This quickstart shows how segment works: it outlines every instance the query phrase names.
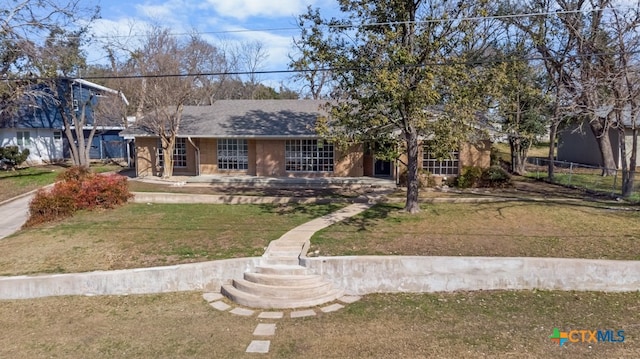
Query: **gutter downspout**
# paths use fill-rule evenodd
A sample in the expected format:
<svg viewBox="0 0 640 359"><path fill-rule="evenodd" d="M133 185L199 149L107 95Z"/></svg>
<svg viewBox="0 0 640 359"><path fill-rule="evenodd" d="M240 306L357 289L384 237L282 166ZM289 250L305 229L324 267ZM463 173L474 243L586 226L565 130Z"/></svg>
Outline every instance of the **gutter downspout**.
<svg viewBox="0 0 640 359"><path fill-rule="evenodd" d="M196 176L199 176L200 174L200 150L195 144L190 136L187 137L188 140L196 150Z"/></svg>

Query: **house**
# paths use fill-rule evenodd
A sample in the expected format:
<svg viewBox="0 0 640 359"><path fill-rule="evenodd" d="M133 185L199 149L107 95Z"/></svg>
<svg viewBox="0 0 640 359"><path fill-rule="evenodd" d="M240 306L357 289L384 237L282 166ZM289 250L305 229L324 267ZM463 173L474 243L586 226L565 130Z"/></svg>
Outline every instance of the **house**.
<svg viewBox="0 0 640 359"><path fill-rule="evenodd" d="M399 171L398 163L375 159L368 144L354 144L344 151L320 138L314 129L318 117L328 115L320 108L327 101L319 100L220 100L209 106L185 106L174 151L174 175L184 175L188 176L222 174L246 175L269 177L353 177L370 176L396 178ZM433 174L444 176L456 176L463 166L470 165L489 167L490 146L485 141L480 144L466 144L458 149L453 149L451 158L443 162L431 157L428 151L421 151L422 165ZM161 176L162 152L158 136L138 126L133 126L121 133L124 138L135 139L135 164L137 176Z"/></svg>
<svg viewBox="0 0 640 359"><path fill-rule="evenodd" d="M70 81L72 83L74 111L81 111L81 104L92 95L99 101L104 94L116 94L124 104L128 104L126 97L117 91L82 79L60 79L55 90L43 84L33 86L32 92L38 94L31 97L25 97L18 105L17 110L13 113L0 119L0 146L17 146L21 149L29 149L30 153L27 163L32 164L40 164L61 161L69 157L69 144L64 134L64 125L58 106L62 91L68 91ZM98 123L91 146L90 159L126 159L128 151L127 144L118 134L124 129L124 121L118 113L109 113L95 114L91 107L86 107L87 125L83 130L85 138L88 138L94 123Z"/></svg>
<svg viewBox="0 0 640 359"><path fill-rule="evenodd" d="M597 140L587 120L580 123L574 123L570 124L565 128L559 131L558 138L557 160L598 167L603 167L603 161ZM614 161L618 169L622 167L622 152L620 142L620 133L616 127L612 126L609 131L609 138L613 154ZM632 120L631 122L628 110L623 113L624 138L628 161L631 154L631 150L633 146L632 131ZM609 113L613 108L610 107L599 110L601 115ZM640 126L638 118L636 120L636 126Z"/></svg>

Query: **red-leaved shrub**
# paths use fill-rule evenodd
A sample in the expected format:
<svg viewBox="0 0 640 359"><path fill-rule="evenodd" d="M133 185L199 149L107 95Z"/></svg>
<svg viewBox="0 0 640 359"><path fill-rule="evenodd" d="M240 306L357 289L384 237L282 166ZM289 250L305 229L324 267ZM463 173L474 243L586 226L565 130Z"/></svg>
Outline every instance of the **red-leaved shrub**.
<svg viewBox="0 0 640 359"><path fill-rule="evenodd" d="M106 175L93 174L88 169L80 167L73 167L59 176L59 180L51 190L41 190L37 192L29 207L30 216L24 226L28 227L69 217L79 210L85 209L90 210L98 208L107 209L126 203L132 196L129 191L126 177L114 174Z"/></svg>

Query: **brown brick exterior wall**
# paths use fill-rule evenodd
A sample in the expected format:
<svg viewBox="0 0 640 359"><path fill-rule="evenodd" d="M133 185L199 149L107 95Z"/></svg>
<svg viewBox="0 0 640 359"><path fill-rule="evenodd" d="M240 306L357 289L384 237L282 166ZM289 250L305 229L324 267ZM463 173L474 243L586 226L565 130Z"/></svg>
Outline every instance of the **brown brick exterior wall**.
<svg viewBox="0 0 640 359"><path fill-rule="evenodd" d="M234 171L219 170L217 160L217 140L210 138L191 139L199 151L199 173L204 175L211 174L244 174L271 177L325 177L329 176L344 177L358 177L364 175L364 166L363 145L357 145L353 146L343 154L335 148L334 157L334 172L330 173L320 172L287 172L285 166L285 140L248 140L249 160L248 170ZM157 161L157 138L139 137L136 140L136 161L137 175L141 177L148 176L157 176L161 174L160 169L155 165ZM187 168L174 167L174 175L196 175L197 151L193 144L187 138Z"/></svg>

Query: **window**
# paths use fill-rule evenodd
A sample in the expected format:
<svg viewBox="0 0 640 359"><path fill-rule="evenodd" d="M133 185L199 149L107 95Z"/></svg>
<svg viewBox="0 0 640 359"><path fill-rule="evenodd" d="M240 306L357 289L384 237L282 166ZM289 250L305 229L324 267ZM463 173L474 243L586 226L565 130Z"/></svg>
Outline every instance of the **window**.
<svg viewBox="0 0 640 359"><path fill-rule="evenodd" d="M173 154L174 163L174 167L187 167L186 144L186 138L176 138ZM159 166L164 166L164 156L162 148L162 143L160 139L158 139L158 162Z"/></svg>
<svg viewBox="0 0 640 359"><path fill-rule="evenodd" d="M30 132L28 131L17 131L16 138L17 136L17 145L22 148L31 146L31 141Z"/></svg>
<svg viewBox="0 0 640 359"><path fill-rule="evenodd" d="M218 168L222 170L248 170L248 144L247 140L241 139L219 139L217 142L217 150Z"/></svg>
<svg viewBox="0 0 640 359"><path fill-rule="evenodd" d="M427 148L429 147L424 147L423 156L423 169L434 175L458 175L459 159L459 151L451 151L449 157L444 158L440 159L436 158L434 154Z"/></svg>
<svg viewBox="0 0 640 359"><path fill-rule="evenodd" d="M333 144L317 140L287 140L285 144L285 167L286 171L299 172L332 172L334 169L334 153Z"/></svg>
<svg viewBox="0 0 640 359"><path fill-rule="evenodd" d="M60 131L54 131L53 133L53 137L55 141L59 141L62 140L62 132Z"/></svg>
<svg viewBox="0 0 640 359"><path fill-rule="evenodd" d="M79 105L78 100L75 100L74 98L73 103L73 107L74 111L77 111L75 112L79 111Z"/></svg>

